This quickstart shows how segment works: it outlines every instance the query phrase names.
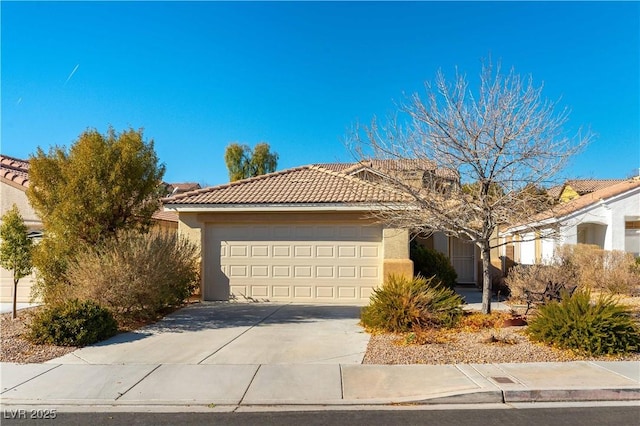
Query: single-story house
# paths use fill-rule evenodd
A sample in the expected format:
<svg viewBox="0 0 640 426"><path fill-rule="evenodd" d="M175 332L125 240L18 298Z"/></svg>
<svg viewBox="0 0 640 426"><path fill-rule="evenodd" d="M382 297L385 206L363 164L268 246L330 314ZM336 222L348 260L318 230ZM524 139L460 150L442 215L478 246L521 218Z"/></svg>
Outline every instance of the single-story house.
<svg viewBox="0 0 640 426"><path fill-rule="evenodd" d="M26 191L29 185L29 162L4 155L0 155L0 216L2 216L16 204L28 228L31 237L38 238L42 235L43 226L41 221L29 203L26 195ZM10 271L0 268L0 303L13 302L13 276ZM34 275L20 279L17 289L17 302L30 302L31 288L34 279Z"/></svg>
<svg viewBox="0 0 640 426"><path fill-rule="evenodd" d="M381 173L385 173L384 162L368 163L339 163L308 165L221 185L188 192L164 199L165 210L177 212L179 216L178 231L201 248L201 294L204 300L223 300L234 299L342 303L366 303L375 288L379 286L388 274L395 273L409 275L413 274L413 264L409 257L410 232L406 229L388 228L381 224L372 213L385 204L403 202L405 196L376 182ZM471 282L477 278L475 250L470 244L454 242L442 235L433 235L431 246L459 259L458 266ZM409 165L405 168L419 182L418 170ZM447 180L446 172L433 170Z"/></svg>
<svg viewBox="0 0 640 426"><path fill-rule="evenodd" d="M506 244L501 254L520 264L544 263L553 257L556 247L563 244L592 244L606 250L619 250L632 253L636 256L640 256L640 176L631 179L603 181L571 181L559 190L557 196L561 203L553 209L534 216L529 223L513 226L502 232L501 237Z"/></svg>

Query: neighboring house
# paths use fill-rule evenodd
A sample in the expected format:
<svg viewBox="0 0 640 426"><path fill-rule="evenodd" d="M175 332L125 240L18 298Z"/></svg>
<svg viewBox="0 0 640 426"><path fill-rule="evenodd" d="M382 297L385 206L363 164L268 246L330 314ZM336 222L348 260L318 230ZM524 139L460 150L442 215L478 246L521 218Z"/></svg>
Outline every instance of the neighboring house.
<svg viewBox="0 0 640 426"><path fill-rule="evenodd" d="M640 176L631 179L602 181L570 181L552 196L564 201L552 210L534 216L530 223L510 227L503 232L501 237L506 244L501 254L517 263L526 264L544 263L553 257L556 247L563 244L592 244L606 250L620 250L632 253L636 256L640 256ZM557 235L550 237L550 231L555 231Z"/></svg>
<svg viewBox="0 0 640 426"><path fill-rule="evenodd" d="M29 162L0 154L0 216L4 215L12 206L16 204L28 228L30 236L37 238L42 235L42 223L29 203L26 195L26 191L29 185ZM10 271L0 268L0 302L12 302L13 277ZM30 302L31 287L34 281L34 275L20 279L17 290L17 302Z"/></svg>
<svg viewBox="0 0 640 426"><path fill-rule="evenodd" d="M230 298L303 302L366 303L375 288L391 273L413 275L413 264L409 257L410 232L405 229L388 228L378 222L372 213L383 204L402 203L405 196L375 182L390 169L397 171L403 168L395 166L406 164L406 170L418 183L425 177L407 162L396 162L394 167L385 169L389 162L371 163L336 163L303 166L213 187L192 191L165 199L165 209L179 213L179 232L201 247L201 293L204 300L226 300ZM434 169L430 172L442 175L443 185L457 184L457 175ZM433 244L449 252L449 239L440 235L433 237ZM470 270L474 270L475 261L471 247Z"/></svg>
<svg viewBox="0 0 640 426"><path fill-rule="evenodd" d="M173 211L165 211L163 207L159 207L161 208L152 215L153 225L160 229L177 231L178 227L178 214ZM165 188L170 197L172 196L202 188L198 183L190 183L164 183Z"/></svg>
<svg viewBox="0 0 640 426"><path fill-rule="evenodd" d="M29 185L29 162L0 154L0 216L10 209L15 202L29 230L30 237L41 238L43 231L43 224L28 201L26 191ZM154 225L162 229L178 230L178 215L174 212L161 210L152 215ZM10 271L0 268L0 302L12 302L13 277ZM17 302L30 302L31 287L35 279L35 275L21 279L18 285ZM198 183L173 183L166 184L168 193L177 194L200 188Z"/></svg>

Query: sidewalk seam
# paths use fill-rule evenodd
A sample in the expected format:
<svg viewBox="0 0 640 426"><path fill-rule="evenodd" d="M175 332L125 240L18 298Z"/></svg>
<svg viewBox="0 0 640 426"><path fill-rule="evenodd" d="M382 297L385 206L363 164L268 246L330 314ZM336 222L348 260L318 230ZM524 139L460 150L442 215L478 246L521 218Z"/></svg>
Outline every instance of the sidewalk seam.
<svg viewBox="0 0 640 426"><path fill-rule="evenodd" d="M162 366L162 364L158 364L158 365L146 374L139 380L123 392L122 393L118 392L118 396L113 400L116 401L123 396L140 383L155 371Z"/></svg>
<svg viewBox="0 0 640 426"><path fill-rule="evenodd" d="M345 401L344 400L344 388L343 369L343 365L341 364L339 364L340 376L340 380L341 396L341 400Z"/></svg>
<svg viewBox="0 0 640 426"><path fill-rule="evenodd" d="M587 363L602 370L606 371L606 372L615 374L617 376L621 377L625 379L632 380L633 382L633 379L623 374L617 372L606 367L602 365L596 364L596 362L592 361L587 361ZM640 384L640 380L637 380L638 384Z"/></svg>
<svg viewBox="0 0 640 426"><path fill-rule="evenodd" d="M37 375L32 377L27 380L16 385L1 392L0 391L0 395L5 393L33 380L55 369L60 367L62 364L58 364L53 367Z"/></svg>
<svg viewBox="0 0 640 426"><path fill-rule="evenodd" d="M275 311L260 320L232 339L198 362L195 364L199 365L208 359L213 356L227 346L242 336L274 315L282 309L291 304L285 304L276 309Z"/></svg>
<svg viewBox="0 0 640 426"><path fill-rule="evenodd" d="M256 370L250 381L241 398L236 406L234 410L235 413L235 410L242 405L245 398L254 380L258 373L258 372L262 366L262 364L260 364Z"/></svg>

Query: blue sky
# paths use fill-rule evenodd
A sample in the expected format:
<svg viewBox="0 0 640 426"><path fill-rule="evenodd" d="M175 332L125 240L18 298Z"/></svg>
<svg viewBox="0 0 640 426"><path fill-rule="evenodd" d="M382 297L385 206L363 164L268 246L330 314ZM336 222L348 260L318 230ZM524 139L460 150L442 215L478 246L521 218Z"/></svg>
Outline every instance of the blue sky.
<svg viewBox="0 0 640 426"><path fill-rule="evenodd" d="M253 144L266 140L280 156L279 169L312 163L353 160L342 143L349 128L357 121L368 122L374 115L385 116L404 95L422 90L424 81L432 80L438 68L451 76L456 66L476 82L482 59L489 56L544 85L544 96L572 109L568 130L588 126L599 136L585 151L574 159L565 174L583 178L627 177L640 166L640 4L636 2L610 3L414 2L410 3L322 2L240 2L1 2L1 153L25 159L37 146L70 145L86 128L144 128L145 138L153 139L160 158L167 166L165 180L216 184L229 181L222 154L230 142Z"/></svg>

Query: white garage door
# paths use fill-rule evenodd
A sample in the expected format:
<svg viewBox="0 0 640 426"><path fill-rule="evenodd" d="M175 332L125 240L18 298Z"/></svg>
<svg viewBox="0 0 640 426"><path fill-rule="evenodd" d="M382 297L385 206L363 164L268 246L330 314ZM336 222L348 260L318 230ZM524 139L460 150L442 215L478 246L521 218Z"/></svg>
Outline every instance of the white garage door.
<svg viewBox="0 0 640 426"><path fill-rule="evenodd" d="M367 302L374 287L380 286L382 275L382 231L380 226L365 226L358 224L341 224L337 225L211 225L207 227L206 278L204 300L224 300L228 298L306 302Z"/></svg>

